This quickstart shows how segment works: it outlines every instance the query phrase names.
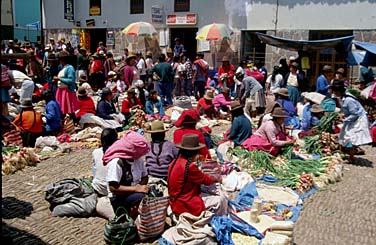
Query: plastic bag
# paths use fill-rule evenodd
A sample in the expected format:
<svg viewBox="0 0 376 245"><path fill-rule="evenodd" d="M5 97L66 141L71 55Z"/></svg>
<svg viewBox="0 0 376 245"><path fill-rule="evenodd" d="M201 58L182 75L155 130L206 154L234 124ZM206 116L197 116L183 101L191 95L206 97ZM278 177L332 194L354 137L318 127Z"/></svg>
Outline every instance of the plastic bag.
<svg viewBox="0 0 376 245"><path fill-rule="evenodd" d="M59 143L56 137L54 136L49 136L43 137L41 136L36 139L35 147L38 148L42 148L46 146L53 147L58 145Z"/></svg>
<svg viewBox="0 0 376 245"><path fill-rule="evenodd" d="M239 205L247 207L252 207L253 202L254 198L258 196L258 193L256 187L256 183L254 182L252 182L242 188L236 197L236 201Z"/></svg>

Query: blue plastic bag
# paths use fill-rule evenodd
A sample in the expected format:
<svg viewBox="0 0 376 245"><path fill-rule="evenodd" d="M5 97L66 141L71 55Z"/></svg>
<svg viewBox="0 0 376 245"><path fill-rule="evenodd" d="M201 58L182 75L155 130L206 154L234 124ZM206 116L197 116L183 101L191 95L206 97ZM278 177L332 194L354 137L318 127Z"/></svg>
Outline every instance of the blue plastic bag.
<svg viewBox="0 0 376 245"><path fill-rule="evenodd" d="M273 183L277 181L278 179L272 176L268 175L262 175L261 177L257 178L257 180L261 180L267 182Z"/></svg>
<svg viewBox="0 0 376 245"><path fill-rule="evenodd" d="M258 193L256 188L256 184L254 181L250 183L243 187L237 195L236 197L236 201L239 205L247 207L252 207L253 202L254 198L258 196Z"/></svg>

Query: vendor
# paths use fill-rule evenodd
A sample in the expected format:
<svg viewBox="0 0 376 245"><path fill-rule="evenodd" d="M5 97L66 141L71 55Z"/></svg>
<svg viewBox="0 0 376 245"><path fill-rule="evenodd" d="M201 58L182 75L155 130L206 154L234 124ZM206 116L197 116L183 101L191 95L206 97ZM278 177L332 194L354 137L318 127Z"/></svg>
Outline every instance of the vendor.
<svg viewBox="0 0 376 245"><path fill-rule="evenodd" d="M358 146L370 143L373 141L370 135L369 124L366 112L356 97L355 97L350 93L346 91L343 81L335 79L331 87L332 90L335 95L336 96L342 99L342 106L341 111L344 115L343 125L339 137L339 143L345 148L344 150L350 154L349 160L354 162L354 154L358 154L365 153Z"/></svg>
<svg viewBox="0 0 376 245"><path fill-rule="evenodd" d="M226 87L225 86L222 90L222 91L220 94L216 95L212 101L212 103L217 110L221 113L225 113L229 111L229 107L231 103L231 99L229 95L230 91L230 89Z"/></svg>
<svg viewBox="0 0 376 245"><path fill-rule="evenodd" d="M249 120L245 117L243 107L238 101L235 101L231 103L232 124L230 129L230 133L228 137L228 139L232 140L234 143L235 147L240 145L248 138L252 135L252 126L250 120Z"/></svg>
<svg viewBox="0 0 376 245"><path fill-rule="evenodd" d="M258 130L249 138L242 143L242 147L248 150L261 150L267 152L272 155L277 155L280 151L283 146L290 145L295 143L295 139L288 139L282 127L284 122L285 118L287 118L285 110L277 107L274 110L272 114L273 120L268 121L264 122Z"/></svg>
<svg viewBox="0 0 376 245"><path fill-rule="evenodd" d="M190 109L182 112L182 113L174 125L179 128L174 131L173 136L174 143L177 144L181 142L184 135L187 134L194 134L198 135L200 143L205 144L205 138L203 134L200 130L196 129L196 125L197 123L200 119L200 117L196 110L192 109ZM208 149L209 148L205 147L200 150L200 153L205 160L206 157L206 159L210 158L210 154Z"/></svg>
<svg viewBox="0 0 376 245"><path fill-rule="evenodd" d="M206 115L208 118L213 119L216 117L216 113L212 101L214 98L214 96L213 91L209 90L207 90L207 91L202 98L199 99L197 105L196 109L199 114L202 115Z"/></svg>
<svg viewBox="0 0 376 245"><path fill-rule="evenodd" d="M300 127L300 123L298 118L297 117L297 113L293 104L289 97L289 93L288 89L284 88L280 88L276 94L276 97L277 101L282 107L286 112L286 116L287 116L284 123L285 126L293 126L294 128L298 128Z"/></svg>
<svg viewBox="0 0 376 245"><path fill-rule="evenodd" d="M134 88L130 88L127 92L127 96L122 102L122 107L121 111L124 116L126 121L131 117L131 114L132 110L141 109L142 109L142 105L139 99L135 96L136 92Z"/></svg>
<svg viewBox="0 0 376 245"><path fill-rule="evenodd" d="M297 106L296 105L300 99L301 93L300 95L300 91L303 86L304 77L303 73L299 72L298 67L299 69L299 65L297 62L293 62L290 66L290 72L286 75L284 83L287 87L290 101L293 103L293 106Z"/></svg>
<svg viewBox="0 0 376 245"><path fill-rule="evenodd" d="M216 182L221 182L221 176L211 176L201 172L195 162L198 161L199 150L203 149L205 145L199 142L199 137L195 134L185 134L182 139L181 143L176 145L179 149L179 157L174 161L171 164L168 171L168 190L170 197L170 204L173 214L179 215L185 212L189 213L195 216L198 216L207 209L201 195L200 185L210 185Z"/></svg>
<svg viewBox="0 0 376 245"><path fill-rule="evenodd" d="M101 100L98 102L97 109L97 116L107 120L114 120L114 117L110 115L116 113L116 111L115 107L112 101L113 96L112 91L108 88L103 88L101 96Z"/></svg>
<svg viewBox="0 0 376 245"><path fill-rule="evenodd" d="M95 115L96 113L94 102L92 98L88 96L87 90L83 87L79 87L78 90L78 95L79 109L76 113L76 118L78 119L84 115L89 113Z"/></svg>
<svg viewBox="0 0 376 245"><path fill-rule="evenodd" d="M29 99L24 99L20 107L22 109L20 114L17 115L13 122L21 131L22 140L25 147L34 147L37 138L42 135L43 131L43 123L41 114L38 111L34 110L31 99L27 98Z"/></svg>
<svg viewBox="0 0 376 245"><path fill-rule="evenodd" d="M158 98L158 92L154 90L151 90L149 94L148 99L146 102L146 108L145 106L146 115L149 119L153 120L157 119L161 119L163 121L168 119L165 115L165 113L164 108L162 103ZM155 114L154 109L157 109L158 113L156 113Z"/></svg>
<svg viewBox="0 0 376 245"><path fill-rule="evenodd" d="M46 135L50 135L57 136L60 131L62 123L61 120L61 112L59 104L54 98L52 91L49 89L42 92L42 99L45 100L46 105L45 108L45 114L44 116L46 120L45 129L45 131Z"/></svg>
<svg viewBox="0 0 376 245"><path fill-rule="evenodd" d="M149 153L147 153L145 157L146 167L150 178L157 178L167 180L167 175L169 166L172 161L178 157L178 150L172 142L165 139L166 133L165 135L166 130L162 121L156 120L151 123L151 130L147 131L150 135L152 140L149 144L150 149Z"/></svg>
<svg viewBox="0 0 376 245"><path fill-rule="evenodd" d="M150 189L148 185L148 175L143 160L140 158L150 151L147 140L139 134L133 131L127 131L123 137L110 146L104 154L103 159L103 163L107 168L107 174L106 179L109 189L109 197L114 210L116 211L119 207L124 207L134 220L138 214L138 206L147 193L149 193Z"/></svg>
<svg viewBox="0 0 376 245"><path fill-rule="evenodd" d="M319 124L320 118L323 116L320 114L323 114L323 109L319 106L321 105L316 104L311 100L307 97L306 99L308 102L308 104L304 106L303 111L302 119L301 124L301 129L304 131L308 131L311 127L316 126Z"/></svg>

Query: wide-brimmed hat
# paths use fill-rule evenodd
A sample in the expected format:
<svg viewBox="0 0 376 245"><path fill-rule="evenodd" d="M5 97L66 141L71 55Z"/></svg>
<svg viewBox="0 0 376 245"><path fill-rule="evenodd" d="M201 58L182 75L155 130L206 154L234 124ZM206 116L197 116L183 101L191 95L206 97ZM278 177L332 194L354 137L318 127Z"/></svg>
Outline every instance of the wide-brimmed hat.
<svg viewBox="0 0 376 245"><path fill-rule="evenodd" d="M200 120L200 116L197 111L198 110L192 109L187 109L189 110L184 110L174 125L177 127L181 127L185 125L190 125L195 124Z"/></svg>
<svg viewBox="0 0 376 245"><path fill-rule="evenodd" d="M236 78L244 77L245 75L244 71L238 71L235 75Z"/></svg>
<svg viewBox="0 0 376 245"><path fill-rule="evenodd" d="M52 50L52 48L50 44L47 44L45 48L43 49L47 51L49 50Z"/></svg>
<svg viewBox="0 0 376 245"><path fill-rule="evenodd" d="M288 89L286 88L280 88L277 92L278 95L281 95L287 97L289 96Z"/></svg>
<svg viewBox="0 0 376 245"><path fill-rule="evenodd" d="M222 93L224 93L229 94L230 90L228 87L223 87L222 89Z"/></svg>
<svg viewBox="0 0 376 245"><path fill-rule="evenodd" d="M311 112L314 113L319 113L324 111L322 107L320 105L316 104L314 104L311 109Z"/></svg>
<svg viewBox="0 0 376 245"><path fill-rule="evenodd" d="M26 109L33 108L32 101L31 99L27 98L25 98L22 102L20 106L20 108Z"/></svg>
<svg viewBox="0 0 376 245"><path fill-rule="evenodd" d="M57 55L58 58L62 58L69 57L70 56L69 52L68 52L64 50L62 51L60 51Z"/></svg>
<svg viewBox="0 0 376 245"><path fill-rule="evenodd" d="M182 149L187 150L191 150L193 151L201 149L205 147L205 144L203 144L199 142L199 138L197 134L187 134L183 135L181 143L176 144L176 147Z"/></svg>
<svg viewBox="0 0 376 245"><path fill-rule="evenodd" d="M296 62L292 62L291 66L295 68L299 68L299 64Z"/></svg>
<svg viewBox="0 0 376 245"><path fill-rule="evenodd" d="M205 98L203 99L210 100L214 99L214 96L213 91L209 91L211 90L207 91L203 97Z"/></svg>
<svg viewBox="0 0 376 245"><path fill-rule="evenodd" d="M112 77L117 75L116 72L112 71L111 70L108 74L108 77Z"/></svg>
<svg viewBox="0 0 376 245"><path fill-rule="evenodd" d="M223 56L221 62L229 62L229 60L228 56Z"/></svg>
<svg viewBox="0 0 376 245"><path fill-rule="evenodd" d="M278 107L274 109L272 114L270 115L274 118L287 118L288 116L286 115L286 111L282 108Z"/></svg>
<svg viewBox="0 0 376 245"><path fill-rule="evenodd" d="M331 66L327 65L324 65L324 67L322 69L323 72L331 72L332 71Z"/></svg>
<svg viewBox="0 0 376 245"><path fill-rule="evenodd" d="M144 82L142 80L138 80L135 82L135 86L137 87L141 87L139 88L144 87Z"/></svg>
<svg viewBox="0 0 376 245"><path fill-rule="evenodd" d="M153 133L160 133L168 131L168 129L165 129L163 122L159 120L156 120L151 123L151 127L150 130L145 131L152 134Z"/></svg>
<svg viewBox="0 0 376 245"><path fill-rule="evenodd" d="M306 99L316 104L320 104L325 100L326 96L321 94L317 92L307 92L302 94L304 97Z"/></svg>
<svg viewBox="0 0 376 245"><path fill-rule="evenodd" d="M239 109L243 109L244 105L240 104L241 103L237 101L233 101L233 103L232 101L230 105L231 109L229 110L234 111Z"/></svg>
<svg viewBox="0 0 376 245"><path fill-rule="evenodd" d="M342 74L343 75L345 71L344 68L338 68L340 69L336 69L338 70L334 73L338 74Z"/></svg>
<svg viewBox="0 0 376 245"><path fill-rule="evenodd" d="M126 61L129 61L131 59L136 59L136 56L134 52L132 52L127 56Z"/></svg>
<svg viewBox="0 0 376 245"><path fill-rule="evenodd" d="M78 96L86 96L87 94L87 92L85 88L83 87L79 87L77 93L78 91Z"/></svg>

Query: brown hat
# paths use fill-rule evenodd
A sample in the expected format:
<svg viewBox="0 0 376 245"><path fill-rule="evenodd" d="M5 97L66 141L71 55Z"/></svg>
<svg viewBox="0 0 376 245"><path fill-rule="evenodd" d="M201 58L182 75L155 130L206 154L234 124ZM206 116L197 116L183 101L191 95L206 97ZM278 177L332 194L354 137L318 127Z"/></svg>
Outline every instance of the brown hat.
<svg viewBox="0 0 376 245"><path fill-rule="evenodd" d="M331 72L332 71L331 66L327 65L324 65L324 67L322 69L323 72Z"/></svg>
<svg viewBox="0 0 376 245"><path fill-rule="evenodd" d="M299 64L296 62L292 62L291 66L295 68L299 68Z"/></svg>
<svg viewBox="0 0 376 245"><path fill-rule="evenodd" d="M230 108L231 106L231 111L234 111L238 109L242 109L244 106L240 104L241 103L237 101L233 101L232 103L231 101Z"/></svg>
<svg viewBox="0 0 376 245"><path fill-rule="evenodd" d="M172 49L170 48L168 48L166 52L168 54L169 53L173 53Z"/></svg>
<svg viewBox="0 0 376 245"><path fill-rule="evenodd" d="M47 58L48 61L56 61L57 59L56 55L54 53L50 53Z"/></svg>
<svg viewBox="0 0 376 245"><path fill-rule="evenodd" d="M278 107L274 109L272 114L270 115L274 118L287 118L288 116L286 115L286 111L282 108Z"/></svg>
<svg viewBox="0 0 376 245"><path fill-rule="evenodd" d="M280 88L277 93L279 95L281 95L287 97L289 96L288 89L286 88Z"/></svg>
<svg viewBox="0 0 376 245"><path fill-rule="evenodd" d="M87 92L85 88L83 87L79 87L78 90L78 95L81 96L86 96L87 94Z"/></svg>
<svg viewBox="0 0 376 245"><path fill-rule="evenodd" d="M229 60L228 56L223 56L221 62L229 62Z"/></svg>
<svg viewBox="0 0 376 245"><path fill-rule="evenodd" d="M191 150L193 151L201 149L205 147L205 145L199 142L199 138L197 134L184 134L181 143L176 144L176 147L182 149L187 150Z"/></svg>
<svg viewBox="0 0 376 245"><path fill-rule="evenodd" d="M338 70L334 73L338 74L342 74L343 75L345 71L344 68L338 68L340 69L336 69Z"/></svg>
<svg viewBox="0 0 376 245"><path fill-rule="evenodd" d="M222 89L222 93L224 93L229 94L230 90L228 87L223 87Z"/></svg>
<svg viewBox="0 0 376 245"><path fill-rule="evenodd" d="M22 102L20 106L20 108L27 109L33 108L32 101L30 98L25 98Z"/></svg>
<svg viewBox="0 0 376 245"><path fill-rule="evenodd" d="M208 90L203 97L207 100L211 100L215 98L214 97L213 91L209 90Z"/></svg>
<svg viewBox="0 0 376 245"><path fill-rule="evenodd" d="M318 104L314 104L311 109L311 112L314 113L318 113L323 112L323 108L319 105Z"/></svg>
<svg viewBox="0 0 376 245"><path fill-rule="evenodd" d="M69 52L68 52L64 50L62 51L60 51L57 55L58 59L59 58L69 57L70 56Z"/></svg>
<svg viewBox="0 0 376 245"><path fill-rule="evenodd" d="M152 134L153 133L160 133L168 131L169 130L165 129L163 122L159 120L156 120L151 123L151 129L146 131L147 132Z"/></svg>
<svg viewBox="0 0 376 245"><path fill-rule="evenodd" d="M151 51L147 51L146 54L146 56L152 56L152 52Z"/></svg>
<svg viewBox="0 0 376 245"><path fill-rule="evenodd" d="M136 57L135 53L133 52L132 52L127 56L126 61L129 61L131 59L135 59Z"/></svg>

